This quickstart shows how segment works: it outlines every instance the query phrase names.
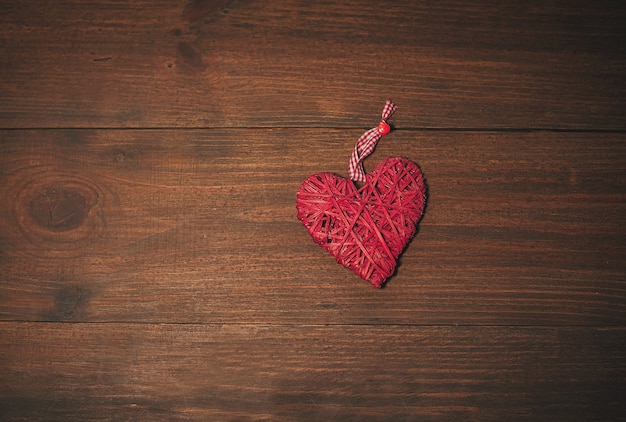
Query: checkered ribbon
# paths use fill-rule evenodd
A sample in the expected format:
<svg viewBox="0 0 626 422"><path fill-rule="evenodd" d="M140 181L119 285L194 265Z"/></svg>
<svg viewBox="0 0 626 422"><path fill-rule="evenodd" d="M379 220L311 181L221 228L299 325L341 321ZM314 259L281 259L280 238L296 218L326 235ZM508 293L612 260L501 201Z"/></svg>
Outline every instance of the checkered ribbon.
<svg viewBox="0 0 626 422"><path fill-rule="evenodd" d="M351 180L362 182L366 181L365 173L362 161L373 152L377 143L383 135L389 132L389 126L386 122L395 111L397 107L391 100L387 100L382 112L382 118L379 125L365 132L359 139L356 144L350 160L348 172Z"/></svg>

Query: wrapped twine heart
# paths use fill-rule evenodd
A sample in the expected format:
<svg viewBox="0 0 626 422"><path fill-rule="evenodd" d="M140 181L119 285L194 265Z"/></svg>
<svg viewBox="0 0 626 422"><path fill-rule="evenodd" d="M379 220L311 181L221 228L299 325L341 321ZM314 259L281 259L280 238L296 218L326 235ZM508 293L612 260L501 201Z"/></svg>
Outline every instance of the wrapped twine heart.
<svg viewBox="0 0 626 422"><path fill-rule="evenodd" d="M423 213L426 199L426 189L421 171L415 163L403 158L388 158L378 165L371 174L365 174L361 161L371 153L381 136L389 132L386 120L395 110L395 105L389 100L385 105L381 124L365 133L356 144L349 167L350 178L365 183L358 189L353 181L326 172L312 175L303 182L297 194L296 206L299 219L316 242L334 256L338 262L378 288L394 273L398 257L415 233L417 225Z"/></svg>

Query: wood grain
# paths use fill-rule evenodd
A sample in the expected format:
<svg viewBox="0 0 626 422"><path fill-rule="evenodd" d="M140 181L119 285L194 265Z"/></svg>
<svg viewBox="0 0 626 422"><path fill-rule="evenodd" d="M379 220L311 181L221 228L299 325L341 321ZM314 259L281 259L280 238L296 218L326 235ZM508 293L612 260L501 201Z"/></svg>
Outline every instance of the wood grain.
<svg viewBox="0 0 626 422"><path fill-rule="evenodd" d="M496 0L419 2L322 2L238 0L65 1L27 0L0 4L0 70L0 128L237 127L352 127L369 124L387 96L399 104L398 124L405 128L508 128L625 129L626 65L626 6L621 2L553 1L536 0L505 5Z"/></svg>
<svg viewBox="0 0 626 422"><path fill-rule="evenodd" d="M382 421L445 420L626 421L626 106L626 3L606 1L412 1L182 0L0 1L0 421L196 420L201 421ZM386 288L378 291L338 264L312 241L295 216L295 195L302 180L322 170L345 175L351 150L361 133L376 124L386 98L393 98L399 107L391 122L394 129L365 163L368 172L385 157L403 156L421 165L430 191L425 216Z"/></svg>
<svg viewBox="0 0 626 422"><path fill-rule="evenodd" d="M0 374L3 393L0 399L0 415L3 420L146 420L330 420L353 421L464 420L617 420L623 416L623 389L626 370L624 351L626 335L623 328L453 327L294 326L176 324L172 325L0 323L0 360L5 368Z"/></svg>
<svg viewBox="0 0 626 422"><path fill-rule="evenodd" d="M4 320L328 324L447 324L620 325L626 323L626 251L625 138L623 134L557 133L479 133L398 131L386 136L365 166L371 169L379 160L398 151L421 165L430 190L427 210L418 234L401 258L399 269L383 291L376 291L314 244L295 216L295 194L302 180L319 170L345 174L351 147L359 131L275 130L121 131L66 130L4 132L0 150L0 196L11 199L0 204L1 255L0 318Z"/></svg>

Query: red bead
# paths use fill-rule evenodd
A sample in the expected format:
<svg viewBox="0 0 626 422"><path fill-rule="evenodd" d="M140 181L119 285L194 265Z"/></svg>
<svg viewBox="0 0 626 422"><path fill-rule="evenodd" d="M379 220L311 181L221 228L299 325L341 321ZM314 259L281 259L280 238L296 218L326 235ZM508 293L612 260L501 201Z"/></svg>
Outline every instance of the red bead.
<svg viewBox="0 0 626 422"><path fill-rule="evenodd" d="M377 130L378 134L383 135L385 135L389 133L391 129L390 125L385 123L380 123L377 128Z"/></svg>

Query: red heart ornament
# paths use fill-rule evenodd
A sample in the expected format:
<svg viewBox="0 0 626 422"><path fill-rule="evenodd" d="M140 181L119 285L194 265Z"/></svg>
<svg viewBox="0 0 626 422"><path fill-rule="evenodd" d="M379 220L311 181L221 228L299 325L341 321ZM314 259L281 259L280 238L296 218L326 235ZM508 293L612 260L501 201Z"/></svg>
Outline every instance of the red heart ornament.
<svg viewBox="0 0 626 422"><path fill-rule="evenodd" d="M417 165L405 158L387 158L372 172L366 176L364 184L360 189L350 180L325 172L312 175L303 182L298 191L296 205L299 219L316 242L334 256L338 262L378 288L394 273L398 257L415 233L417 225L423 213L426 199L426 189L422 174Z"/></svg>

